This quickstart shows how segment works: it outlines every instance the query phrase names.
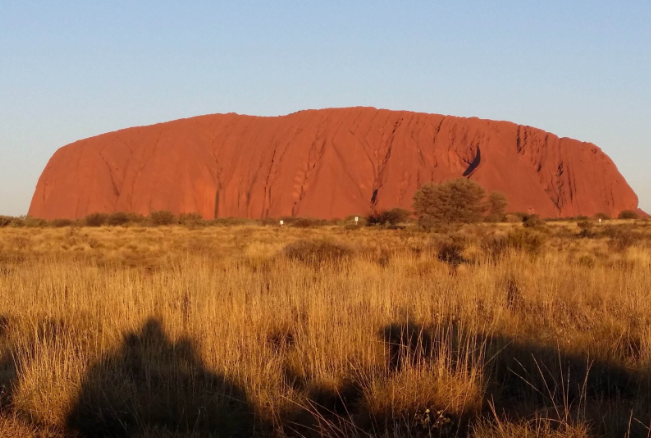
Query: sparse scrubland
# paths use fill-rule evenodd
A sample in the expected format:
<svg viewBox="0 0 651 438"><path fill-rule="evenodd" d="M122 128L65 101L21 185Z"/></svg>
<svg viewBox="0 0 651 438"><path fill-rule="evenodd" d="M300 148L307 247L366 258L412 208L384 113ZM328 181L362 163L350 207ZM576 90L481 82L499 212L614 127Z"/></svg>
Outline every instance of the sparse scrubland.
<svg viewBox="0 0 651 438"><path fill-rule="evenodd" d="M277 222L206 226L198 217L186 217L182 225L167 226L171 217L159 213L156 228L127 217L95 217L85 228L65 223L0 227L0 437L130 436L139 437L326 436L439 437L646 437L651 435L651 226L644 220L557 222L482 223L442 227L427 233L415 225L361 227L351 222L297 221L278 227Z"/></svg>

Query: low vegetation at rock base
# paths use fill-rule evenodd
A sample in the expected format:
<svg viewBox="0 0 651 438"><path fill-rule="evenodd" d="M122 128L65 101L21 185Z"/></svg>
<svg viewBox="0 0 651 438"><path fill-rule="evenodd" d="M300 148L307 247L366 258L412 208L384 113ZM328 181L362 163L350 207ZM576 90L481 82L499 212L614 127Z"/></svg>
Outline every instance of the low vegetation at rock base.
<svg viewBox="0 0 651 438"><path fill-rule="evenodd" d="M639 217L638 213L634 211L630 210L623 210L619 215L619 219L638 219Z"/></svg>
<svg viewBox="0 0 651 438"><path fill-rule="evenodd" d="M377 212L368 216L365 224L369 226L374 226L395 227L402 223L406 223L412 214L409 210L398 208L393 208L393 209Z"/></svg>
<svg viewBox="0 0 651 438"><path fill-rule="evenodd" d="M451 224L485 222L503 222L507 220L506 210L508 206L508 200L502 192L492 192L488 194L480 184L467 178L460 178L437 184L432 182L424 185L413 195L413 207L420 226L426 229L431 229Z"/></svg>
<svg viewBox="0 0 651 438"><path fill-rule="evenodd" d="M399 227L352 226L351 219L302 225L221 220L208 223L197 217L174 218L173 225L154 225L148 218L130 217L128 222L110 215L84 224L50 224L22 218L17 225L0 218L0 437L478 437L648 437L651 426L651 228L646 221L580 219L526 227L521 222L448 225L443 232L425 232L411 217Z"/></svg>

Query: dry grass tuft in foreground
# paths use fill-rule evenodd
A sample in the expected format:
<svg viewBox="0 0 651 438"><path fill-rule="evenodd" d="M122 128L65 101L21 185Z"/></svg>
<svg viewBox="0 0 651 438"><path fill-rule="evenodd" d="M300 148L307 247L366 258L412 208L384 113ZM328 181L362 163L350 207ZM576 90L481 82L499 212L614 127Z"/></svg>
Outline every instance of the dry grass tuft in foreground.
<svg viewBox="0 0 651 438"><path fill-rule="evenodd" d="M651 229L642 223L614 222L607 225L556 222L524 229L521 224L477 224L451 228L448 234L425 233L411 227L400 229L324 226L318 228L249 226L215 227L96 227L0 228L0 437L208 437L259 436L396 437L648 437L651 431Z"/></svg>

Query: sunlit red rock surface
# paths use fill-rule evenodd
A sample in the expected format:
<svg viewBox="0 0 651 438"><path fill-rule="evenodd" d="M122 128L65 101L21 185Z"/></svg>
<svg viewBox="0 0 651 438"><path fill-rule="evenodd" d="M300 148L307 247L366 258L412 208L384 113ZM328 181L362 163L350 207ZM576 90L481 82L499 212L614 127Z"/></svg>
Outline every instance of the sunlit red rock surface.
<svg viewBox="0 0 651 438"><path fill-rule="evenodd" d="M506 122L369 108L347 108L303 111L281 117L258 117L230 114L209 115L118 131L79 141L59 149L50 160L39 180L29 212L33 216L47 219L83 217L90 213L123 211L144 214L157 210L169 210L177 214L199 212L204 218L223 217L246 217L253 218L291 216L332 218L396 207L411 208L413 194L422 185L431 181L439 182L465 175L491 191L503 191L510 201L509 210L536 213L548 218L606 213L615 216L622 210L638 209L638 198L609 158L595 145L553 135L538 129Z"/></svg>

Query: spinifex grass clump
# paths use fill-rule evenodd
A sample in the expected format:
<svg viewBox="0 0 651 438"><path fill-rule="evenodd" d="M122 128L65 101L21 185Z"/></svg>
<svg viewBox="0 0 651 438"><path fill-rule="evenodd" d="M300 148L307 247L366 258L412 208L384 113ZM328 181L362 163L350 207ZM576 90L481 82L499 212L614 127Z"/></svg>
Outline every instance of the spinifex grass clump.
<svg viewBox="0 0 651 438"><path fill-rule="evenodd" d="M296 260L313 267L318 268L324 266L339 266L350 259L353 254L353 250L347 245L329 240L322 239L320 240L300 240L287 245L284 249L285 256L291 260Z"/></svg>
<svg viewBox="0 0 651 438"><path fill-rule="evenodd" d="M103 213L92 213L84 218L84 224L89 227L99 227L105 224L108 219L108 215Z"/></svg>
<svg viewBox="0 0 651 438"><path fill-rule="evenodd" d="M438 259L439 260L453 266L458 266L466 261L463 255L463 252L466 248L467 244L466 240L463 236L455 235L450 236L448 235L435 235L432 240L432 248Z"/></svg>
<svg viewBox="0 0 651 438"><path fill-rule="evenodd" d="M149 218L151 225L156 226L165 226L179 223L178 222L178 218L171 212L166 210L159 211L154 211L150 213Z"/></svg>
<svg viewBox="0 0 651 438"><path fill-rule="evenodd" d="M481 244L485 252L489 257L494 259L506 256L509 252L524 253L534 256L540 253L546 241L546 236L538 232L527 229L517 229L510 231L507 235L493 236L487 236Z"/></svg>
<svg viewBox="0 0 651 438"><path fill-rule="evenodd" d="M115 212L108 216L107 220L107 224L111 226L122 226L127 224L130 222L130 218L129 214L122 212Z"/></svg>

